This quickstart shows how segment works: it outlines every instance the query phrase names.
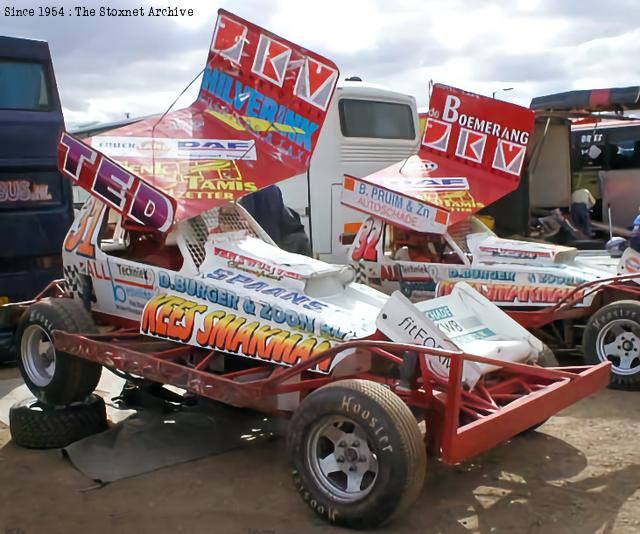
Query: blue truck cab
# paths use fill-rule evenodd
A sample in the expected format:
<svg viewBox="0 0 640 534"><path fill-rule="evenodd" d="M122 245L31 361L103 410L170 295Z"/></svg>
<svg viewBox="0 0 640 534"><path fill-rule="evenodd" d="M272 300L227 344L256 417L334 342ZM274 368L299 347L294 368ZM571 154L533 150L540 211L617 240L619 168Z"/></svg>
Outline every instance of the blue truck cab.
<svg viewBox="0 0 640 534"><path fill-rule="evenodd" d="M65 125L48 44L42 41L0 36L0 304L31 299L45 287L51 280L62 277L61 251L63 240L73 220L72 185L58 172L56 160L57 143ZM0 319L0 354L10 346L13 336L11 329L4 328Z"/></svg>

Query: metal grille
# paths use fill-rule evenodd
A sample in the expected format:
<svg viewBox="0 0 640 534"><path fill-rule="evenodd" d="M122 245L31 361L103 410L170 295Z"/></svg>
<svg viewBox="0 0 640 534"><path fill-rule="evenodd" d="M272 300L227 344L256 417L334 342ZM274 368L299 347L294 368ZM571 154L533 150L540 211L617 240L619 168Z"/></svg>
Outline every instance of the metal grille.
<svg viewBox="0 0 640 534"><path fill-rule="evenodd" d="M222 233L242 231L254 237L258 237L250 224L240 211L233 205L215 208L205 212L200 215L206 226L208 233Z"/></svg>
<svg viewBox="0 0 640 534"><path fill-rule="evenodd" d="M206 256L205 245L207 238L209 234L238 233L258 238L263 237L258 234L249 221L234 205L231 204L226 206L214 208L188 220L184 228L184 234L187 247L194 264L198 267L202 264Z"/></svg>
<svg viewBox="0 0 640 534"><path fill-rule="evenodd" d="M195 265L199 267L205 259L205 251L204 246L208 234L206 226L200 215L188 220L184 226L185 240L189 253Z"/></svg>

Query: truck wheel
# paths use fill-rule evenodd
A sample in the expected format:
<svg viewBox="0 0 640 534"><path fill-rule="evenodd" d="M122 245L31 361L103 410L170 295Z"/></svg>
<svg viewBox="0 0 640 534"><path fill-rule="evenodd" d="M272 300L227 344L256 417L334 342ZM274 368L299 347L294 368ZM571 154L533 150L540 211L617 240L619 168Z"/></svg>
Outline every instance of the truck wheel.
<svg viewBox="0 0 640 534"><path fill-rule="evenodd" d="M611 372L610 387L620 389L640 389L640 303L632 300L622 300L605 305L591 317L586 326L583 339L583 350L586 363L595 364L608 361L612 363Z"/></svg>
<svg viewBox="0 0 640 534"><path fill-rule="evenodd" d="M11 436L14 443L22 447L38 449L61 448L90 435L106 430L108 427L104 400L96 395L90 395L82 402L63 407L56 408L45 405L33 398L19 402L10 408L9 415Z"/></svg>
<svg viewBox="0 0 640 534"><path fill-rule="evenodd" d="M354 528L372 528L402 513L417 497L422 487L426 470L426 449L417 422L408 407L393 392L381 385L370 381L353 379L335 382L318 389L306 397L294 414L289 427L287 446L293 466L294 483L304 500L317 514L332 523Z"/></svg>
<svg viewBox="0 0 640 534"><path fill-rule="evenodd" d="M78 333L95 333L96 328L90 315L79 302L66 298L42 299L29 307L20 321L17 333L19 352L18 364L24 381L35 397L43 403L55 406L61 406L84 400L96 387L100 378L102 367L98 364L69 354L56 351L53 344L52 331L57 330Z"/></svg>

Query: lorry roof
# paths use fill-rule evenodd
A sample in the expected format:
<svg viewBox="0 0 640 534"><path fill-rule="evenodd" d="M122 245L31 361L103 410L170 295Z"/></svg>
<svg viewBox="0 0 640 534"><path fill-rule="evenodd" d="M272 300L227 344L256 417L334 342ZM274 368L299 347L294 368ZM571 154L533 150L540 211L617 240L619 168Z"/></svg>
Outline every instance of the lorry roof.
<svg viewBox="0 0 640 534"><path fill-rule="evenodd" d="M20 38L16 37L0 36L0 57L4 58L46 61L51 61L48 43L45 41Z"/></svg>
<svg viewBox="0 0 640 534"><path fill-rule="evenodd" d="M614 111L628 109L637 109L640 104L640 86L631 86L630 87L577 90L541 96L532 99L530 108L537 111L592 112L599 111Z"/></svg>
<svg viewBox="0 0 640 534"><path fill-rule="evenodd" d="M599 129L610 128L619 128L623 127L636 126L640 125L640 119L617 120L613 119L608 119L598 120L597 116L593 116L593 120L582 119L581 123L576 123L572 124L571 129L575 131L584 130L592 130L595 128Z"/></svg>

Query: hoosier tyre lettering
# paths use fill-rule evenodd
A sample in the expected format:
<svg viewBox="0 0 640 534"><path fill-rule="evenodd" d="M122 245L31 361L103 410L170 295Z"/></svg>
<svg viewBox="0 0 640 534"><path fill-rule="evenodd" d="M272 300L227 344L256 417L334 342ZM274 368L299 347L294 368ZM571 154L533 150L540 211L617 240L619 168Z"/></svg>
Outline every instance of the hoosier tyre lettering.
<svg viewBox="0 0 640 534"><path fill-rule="evenodd" d="M612 362L610 387L619 389L632 390L640 389L640 302L629 300L622 300L605 305L591 317L586 326L583 339L583 349L585 362L589 364L596 364L608 361Z"/></svg>
<svg viewBox="0 0 640 534"><path fill-rule="evenodd" d="M392 391L372 381L352 379L329 384L315 391L305 398L291 420L287 440L288 450L293 467L293 479L297 489L307 504L319 515L332 523L354 528L369 528L374 527L398 515L414 502L422 487L426 470L426 450L417 422L407 406Z"/></svg>
<svg viewBox="0 0 640 534"><path fill-rule="evenodd" d="M58 330L76 333L95 333L96 328L89 314L79 302L68 298L42 299L29 307L20 321L17 333L19 352L18 364L22 376L27 386L38 400L49 405L60 406L82 401L95 389L100 378L102 368L99 364L85 360L75 356L56 351L53 345L53 331Z"/></svg>

